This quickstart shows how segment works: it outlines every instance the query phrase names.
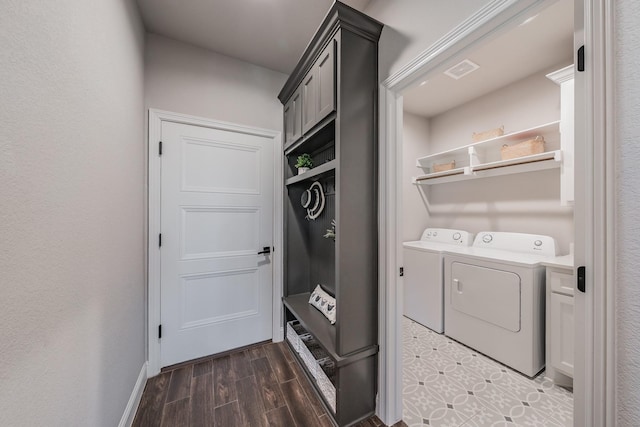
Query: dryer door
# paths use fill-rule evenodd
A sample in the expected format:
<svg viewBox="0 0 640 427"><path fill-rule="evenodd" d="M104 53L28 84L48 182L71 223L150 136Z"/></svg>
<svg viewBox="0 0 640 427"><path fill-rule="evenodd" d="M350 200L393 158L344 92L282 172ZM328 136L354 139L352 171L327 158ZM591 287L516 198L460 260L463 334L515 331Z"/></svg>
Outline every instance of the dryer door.
<svg viewBox="0 0 640 427"><path fill-rule="evenodd" d="M450 291L450 306L455 310L513 332L520 332L521 300L520 296L521 290L521 278L513 272L477 266L459 262L453 262L451 266Z"/></svg>

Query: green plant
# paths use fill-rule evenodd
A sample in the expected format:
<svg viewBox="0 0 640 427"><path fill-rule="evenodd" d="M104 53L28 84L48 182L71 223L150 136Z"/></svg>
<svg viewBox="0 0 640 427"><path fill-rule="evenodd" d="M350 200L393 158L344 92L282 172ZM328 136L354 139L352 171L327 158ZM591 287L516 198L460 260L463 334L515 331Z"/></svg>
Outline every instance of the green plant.
<svg viewBox="0 0 640 427"><path fill-rule="evenodd" d="M308 154L303 154L299 156L298 155L297 161L295 165L296 168L300 168L305 167L309 168L313 167L313 162L311 156Z"/></svg>

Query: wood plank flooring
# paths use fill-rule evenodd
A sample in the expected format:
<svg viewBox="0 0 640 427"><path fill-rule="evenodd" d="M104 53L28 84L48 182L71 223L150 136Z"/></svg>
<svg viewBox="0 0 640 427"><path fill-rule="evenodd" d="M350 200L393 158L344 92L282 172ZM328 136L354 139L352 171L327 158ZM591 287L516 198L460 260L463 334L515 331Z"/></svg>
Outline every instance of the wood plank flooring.
<svg viewBox="0 0 640 427"><path fill-rule="evenodd" d="M196 360L192 363L177 365L148 380L133 425L135 427L330 427L334 425L308 380L284 343L265 343L217 357ZM355 427L375 427L384 425L376 416L360 423Z"/></svg>

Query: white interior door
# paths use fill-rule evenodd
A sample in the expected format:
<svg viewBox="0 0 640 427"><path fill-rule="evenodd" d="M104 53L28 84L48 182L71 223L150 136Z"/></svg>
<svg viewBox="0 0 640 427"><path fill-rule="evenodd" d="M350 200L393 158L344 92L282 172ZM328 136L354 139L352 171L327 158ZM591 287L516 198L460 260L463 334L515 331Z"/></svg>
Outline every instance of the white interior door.
<svg viewBox="0 0 640 427"><path fill-rule="evenodd" d="M265 247L271 248L273 236L273 140L250 134L163 121L161 130L163 146L161 161L161 315L162 333L160 357L162 367L269 339L272 335L272 267L269 254L257 254Z"/></svg>

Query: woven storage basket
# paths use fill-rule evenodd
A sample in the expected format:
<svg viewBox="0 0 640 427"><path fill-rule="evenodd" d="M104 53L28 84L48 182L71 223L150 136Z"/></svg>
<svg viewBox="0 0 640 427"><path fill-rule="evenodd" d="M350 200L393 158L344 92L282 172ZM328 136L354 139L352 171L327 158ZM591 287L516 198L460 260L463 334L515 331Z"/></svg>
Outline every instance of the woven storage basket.
<svg viewBox="0 0 640 427"><path fill-rule="evenodd" d="M437 164L434 163L432 168L432 172L434 173L441 172L453 169L455 168L455 160L447 163Z"/></svg>
<svg viewBox="0 0 640 427"><path fill-rule="evenodd" d="M541 135L536 137L510 146L504 145L501 149L501 156L502 160L507 160L540 153L544 152L544 139Z"/></svg>
<svg viewBox="0 0 640 427"><path fill-rule="evenodd" d="M336 408L336 391L334 383L335 369L335 364L329 359L320 361L319 366L320 367L318 375L316 378L319 389L333 411L335 414Z"/></svg>
<svg viewBox="0 0 640 427"><path fill-rule="evenodd" d="M504 126L501 127L480 132L476 133L476 132L472 133L472 142L479 142L500 136L504 135Z"/></svg>
<svg viewBox="0 0 640 427"><path fill-rule="evenodd" d="M300 339L300 335L306 333L298 321L294 320L286 323L287 330L286 337L291 344L293 348L296 352L299 352L301 343Z"/></svg>
<svg viewBox="0 0 640 427"><path fill-rule="evenodd" d="M301 344L300 345L299 354L302 360L313 377L316 378L321 370L315 357L312 351L316 352L320 347L315 340L311 335L307 336L300 337Z"/></svg>

